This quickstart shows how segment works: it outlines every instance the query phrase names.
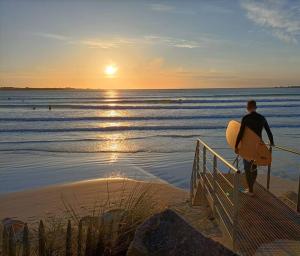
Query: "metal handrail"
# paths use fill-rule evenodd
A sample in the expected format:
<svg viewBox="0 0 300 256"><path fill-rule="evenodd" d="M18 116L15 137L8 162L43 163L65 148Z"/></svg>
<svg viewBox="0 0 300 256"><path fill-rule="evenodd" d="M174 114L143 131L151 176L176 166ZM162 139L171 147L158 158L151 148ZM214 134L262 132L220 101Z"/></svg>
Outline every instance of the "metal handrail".
<svg viewBox="0 0 300 256"><path fill-rule="evenodd" d="M273 145L269 144L265 144L267 145L271 148L269 149L271 152L272 154L272 148L274 148L290 153L300 156L300 152L298 152L295 150L280 146ZM298 193L296 205L296 210L299 214L300 212L300 176L299 174L298 189ZM271 173L271 165L268 166L267 177L267 182L266 187L269 192L270 187Z"/></svg>
<svg viewBox="0 0 300 256"><path fill-rule="evenodd" d="M217 217L223 224L231 239L233 249L236 250L238 226L239 208L240 171L234 166L216 152L203 141L198 138L194 157L194 161L191 179L191 200L192 204L196 204L200 202L205 198L207 199L210 206L211 206L214 217ZM231 182L226 178L218 168L218 161L220 161L232 171L233 181ZM229 197L226 192L222 189L222 184L217 180L222 177L224 184L231 186L233 193L233 198ZM211 154L213 158L213 165L211 171L207 166L207 153ZM230 203L225 206L219 196L220 192ZM200 167L200 160L201 159L202 164ZM202 154L200 154L202 148ZM219 190L221 187L221 193Z"/></svg>
<svg viewBox="0 0 300 256"><path fill-rule="evenodd" d="M226 233L229 240L232 244L232 249L237 252L241 249L240 238L241 231L244 231L239 219L240 211L240 179L241 175L238 166L238 157L236 160L236 166L230 163L216 152L213 149L200 139L198 139L195 152L193 168L191 178L191 201L193 205L204 202L209 204L214 215L220 223ZM296 151L279 146L270 146L270 152L274 148L298 155L300 154ZM218 163L220 163L230 170L229 176L218 168ZM300 175L299 177L299 186L297 207L297 211L300 213ZM268 175L267 188L270 184L271 165L268 168ZM213 159L212 164L206 165L210 160L208 159ZM226 187L231 187L230 192L227 191ZM205 202L201 200L206 199Z"/></svg>
<svg viewBox="0 0 300 256"><path fill-rule="evenodd" d="M220 160L232 170L237 173L241 172L240 171L230 163L226 160L210 147L204 142L200 139L197 140L202 144L202 145L206 147L207 151L208 150Z"/></svg>
<svg viewBox="0 0 300 256"><path fill-rule="evenodd" d="M280 149L280 150L295 154L300 156L300 152L299 152L295 150L280 146L267 144L270 146L274 148Z"/></svg>

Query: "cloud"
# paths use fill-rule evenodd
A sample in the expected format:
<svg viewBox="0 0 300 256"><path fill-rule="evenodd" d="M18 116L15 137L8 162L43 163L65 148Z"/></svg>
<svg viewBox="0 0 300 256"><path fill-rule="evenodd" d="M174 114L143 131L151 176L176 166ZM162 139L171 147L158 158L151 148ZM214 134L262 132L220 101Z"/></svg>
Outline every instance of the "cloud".
<svg viewBox="0 0 300 256"><path fill-rule="evenodd" d="M253 0L249 0L247 1L242 1L241 4L242 8L246 10L248 18L255 23L267 29L270 29L271 33L276 37L285 42L289 42L298 43L300 36L300 1L276 0L263 0L259 1Z"/></svg>
<svg viewBox="0 0 300 256"><path fill-rule="evenodd" d="M157 3L153 4L147 4L147 5L152 11L164 13L179 14L189 15L193 15L197 13L194 9L190 9L186 4L184 7L185 8L178 8L173 5L169 5L160 3Z"/></svg>
<svg viewBox="0 0 300 256"><path fill-rule="evenodd" d="M136 40L135 40L131 38L126 38L118 37L108 38L94 39L92 38L76 39L62 35L58 34L50 33L35 33L35 35L48 39L50 38L50 39L62 41L69 44L77 44L86 46L90 48L98 48L105 49L118 48L125 45L128 45L136 43Z"/></svg>
<svg viewBox="0 0 300 256"><path fill-rule="evenodd" d="M36 35L46 38L48 38L58 40L65 41L70 40L70 38L66 36L58 34L46 33L36 33Z"/></svg>
<svg viewBox="0 0 300 256"><path fill-rule="evenodd" d="M87 39L76 41L74 42L76 43L87 46L90 48L97 48L106 49L119 48L126 45L130 45L135 44L136 41L132 39L126 38L113 38L109 39Z"/></svg>
<svg viewBox="0 0 300 256"><path fill-rule="evenodd" d="M204 39L202 42L199 40L190 40L179 38L177 38L165 36L147 35L149 36L144 36L142 40L144 43L153 44L158 44L171 47L182 48L186 48L190 49L202 47L204 46Z"/></svg>
<svg viewBox="0 0 300 256"><path fill-rule="evenodd" d="M207 47L217 44L217 40L210 38L207 36L200 37L196 39L188 39L157 35L146 35L138 37L121 37L90 38L76 39L62 35L58 34L50 33L36 33L35 35L45 38L50 39L62 41L68 44L74 44L86 46L89 48L108 49L114 49L118 48L131 46L158 45L167 47L180 48L191 49Z"/></svg>
<svg viewBox="0 0 300 256"><path fill-rule="evenodd" d="M176 9L175 8L174 6L163 4L158 3L154 4L151 4L150 7L153 11L164 12L172 12Z"/></svg>

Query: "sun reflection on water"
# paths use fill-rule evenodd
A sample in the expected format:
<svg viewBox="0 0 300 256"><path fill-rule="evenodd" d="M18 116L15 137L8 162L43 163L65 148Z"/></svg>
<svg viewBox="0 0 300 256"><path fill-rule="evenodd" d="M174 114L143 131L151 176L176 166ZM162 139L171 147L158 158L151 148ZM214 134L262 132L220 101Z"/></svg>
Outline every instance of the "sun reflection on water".
<svg viewBox="0 0 300 256"><path fill-rule="evenodd" d="M106 178L109 179L125 179L127 178L125 174L118 171L119 172L113 172L109 174Z"/></svg>
<svg viewBox="0 0 300 256"><path fill-rule="evenodd" d="M105 92L105 97L108 98L116 98L118 96L118 92L115 90L109 90Z"/></svg>
<svg viewBox="0 0 300 256"><path fill-rule="evenodd" d="M108 112L107 110L106 116L111 117L119 116L118 112L115 110L109 110Z"/></svg>
<svg viewBox="0 0 300 256"><path fill-rule="evenodd" d="M104 146L104 150L108 152L111 152L109 163L113 163L118 161L119 156L119 152L124 148L124 142L125 136L119 133L114 133L112 134L108 134L106 137L107 141Z"/></svg>
<svg viewBox="0 0 300 256"><path fill-rule="evenodd" d="M106 122L101 126L104 127L120 127L122 123L120 122Z"/></svg>
<svg viewBox="0 0 300 256"><path fill-rule="evenodd" d="M120 153L124 151L126 152L128 151L128 147L126 139L127 138L124 134L116 131L115 133L113 130L108 134L102 134L101 137L102 139L104 136L105 142L98 145L102 151L110 153L109 159L109 163L114 164L112 163L118 162ZM99 123L100 126L110 128L119 127L129 125L123 121L117 121L119 120L114 121L113 117L117 118L120 117L120 118L128 116L127 111L122 111L113 109L116 104L112 102L112 103L107 104L113 108L100 112L101 116L110 117L113 119L103 122ZM118 90L106 90L105 93L105 99L109 100L111 99L113 100L118 98L119 94ZM114 174L113 177L120 178L120 174ZM122 175L123 179L125 177Z"/></svg>
<svg viewBox="0 0 300 256"><path fill-rule="evenodd" d="M119 153L111 153L109 160L110 165L112 163L114 163L118 161Z"/></svg>

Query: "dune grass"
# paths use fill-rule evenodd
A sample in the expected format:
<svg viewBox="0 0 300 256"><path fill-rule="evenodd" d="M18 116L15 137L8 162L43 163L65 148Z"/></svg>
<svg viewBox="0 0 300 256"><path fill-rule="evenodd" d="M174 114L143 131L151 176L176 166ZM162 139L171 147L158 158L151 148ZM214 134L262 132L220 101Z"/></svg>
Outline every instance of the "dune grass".
<svg viewBox="0 0 300 256"><path fill-rule="evenodd" d="M155 192L152 188L152 183L137 183L129 188L128 183L126 179L120 179L121 185L119 190L111 191L108 179L106 186L106 200L101 200L95 199L92 205L83 205L76 200L71 203L62 197L61 199L64 206L62 217L48 216L30 227L27 236L28 243L30 248L30 255L86 255L90 256L95 255L126 255L127 249L134 236L137 226L150 216L164 209L166 205L159 203L155 200ZM28 246L24 244L25 232L19 242L14 236L15 255L25 255L24 251L28 250ZM1 248L4 248L5 241L1 237Z"/></svg>

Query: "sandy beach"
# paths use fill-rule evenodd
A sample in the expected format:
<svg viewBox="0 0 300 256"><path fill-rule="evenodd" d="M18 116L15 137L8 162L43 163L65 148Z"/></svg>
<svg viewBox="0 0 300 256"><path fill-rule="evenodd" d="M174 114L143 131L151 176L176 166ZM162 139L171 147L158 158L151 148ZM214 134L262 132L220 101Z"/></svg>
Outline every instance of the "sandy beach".
<svg viewBox="0 0 300 256"><path fill-rule="evenodd" d="M207 237L211 238L222 243L226 240L218 226L217 222L211 219L211 210L207 205L195 206L191 206L189 202L189 192L166 183L140 181L129 179L117 178L111 179L97 179L58 185L12 193L0 196L0 206L1 204L0 217L1 220L8 217L26 222L31 226L35 227L40 219L51 221L51 218L60 219L68 218L68 214L66 214L66 204L73 207L77 214L81 216L90 216L94 206L100 202L106 203L108 199L111 203L120 202L121 197L127 198L135 194L138 196L143 191L147 191L151 197L151 201L155 203L155 208L159 211L169 208L175 211L191 225Z"/></svg>
<svg viewBox="0 0 300 256"><path fill-rule="evenodd" d="M281 196L288 192L292 192L290 191L297 193L298 191L298 181L294 181L274 176L271 176L270 181L270 190L273 194L277 196ZM267 181L267 176L265 175L258 175L257 181L265 187L266 187Z"/></svg>
<svg viewBox="0 0 300 256"><path fill-rule="evenodd" d="M189 203L189 192L164 182L150 182L121 178L112 178L108 179L99 179L89 180L73 183L63 184L1 195L0 200L1 209L0 214L0 220L8 217L26 222L30 225L35 226L40 219L45 220L52 217L64 219L68 218L67 207L72 207L79 216L90 216L95 206L101 204L105 204L109 201L112 207L109 209L118 208L117 203L124 199L139 195L145 191L151 195L148 202L155 202L155 206L159 210L170 208L175 211L191 225L207 237L211 238L230 248L227 237L221 230L217 221L210 218L211 214L210 208L205 205L191 207ZM275 195L280 196L288 191L295 191L297 187L297 182L288 181L277 177L271 177L271 190ZM259 175L258 180L261 184L265 186L267 178L263 175Z"/></svg>
<svg viewBox="0 0 300 256"><path fill-rule="evenodd" d="M29 223L48 216L62 216L65 211L65 204L72 205L80 214L88 214L89 209L91 209L96 202L106 202L108 199L112 202L120 200L122 194L132 194L136 191L147 190L155 201L163 207L165 207L183 202L189 197L187 192L165 183L152 183L120 178L115 178L111 179L98 179L59 185L51 186L39 189L29 190L1 195L0 200L1 209L0 214L0 220L7 217L16 218Z"/></svg>
<svg viewBox="0 0 300 256"><path fill-rule="evenodd" d="M7 217L20 219L24 221L30 222L46 216L63 216L66 209L65 204L73 205L79 213L86 214L82 211L90 210L96 202L104 202L108 200L115 201L119 200L122 194L129 194L137 190L148 190L151 194L154 200L163 207L174 206L186 203L189 197L189 192L166 183L137 181L138 180L119 178L113 178L111 179L96 179L50 186L42 188L22 191L0 195L0 203L1 207L0 214L0 220ZM296 192L298 187L298 182L286 180L278 177L271 176L270 189L276 196L281 196L288 191L292 191ZM266 186L266 175L258 175L258 182Z"/></svg>

